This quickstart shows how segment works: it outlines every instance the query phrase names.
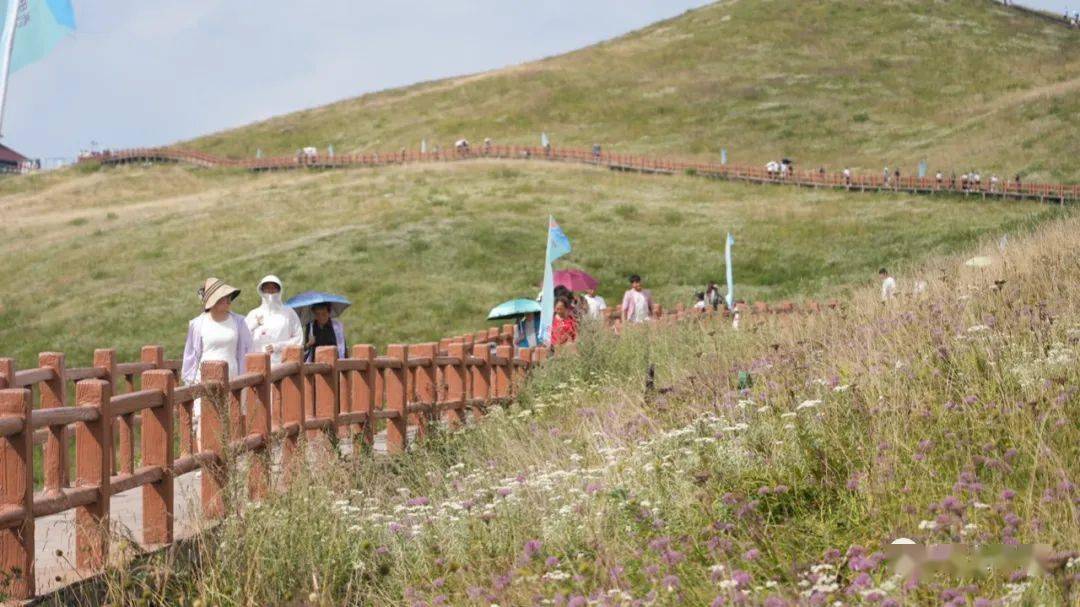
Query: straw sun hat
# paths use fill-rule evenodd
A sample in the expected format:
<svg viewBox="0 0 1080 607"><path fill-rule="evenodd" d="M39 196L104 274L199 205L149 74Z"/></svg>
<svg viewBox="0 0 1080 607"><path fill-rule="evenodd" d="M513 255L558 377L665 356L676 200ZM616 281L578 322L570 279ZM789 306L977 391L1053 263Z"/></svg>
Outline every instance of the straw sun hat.
<svg viewBox="0 0 1080 607"><path fill-rule="evenodd" d="M229 285L219 279L211 277L206 279L203 287L198 290L198 294L202 299L204 311L208 311L219 301L226 296L233 300L240 294L240 290Z"/></svg>

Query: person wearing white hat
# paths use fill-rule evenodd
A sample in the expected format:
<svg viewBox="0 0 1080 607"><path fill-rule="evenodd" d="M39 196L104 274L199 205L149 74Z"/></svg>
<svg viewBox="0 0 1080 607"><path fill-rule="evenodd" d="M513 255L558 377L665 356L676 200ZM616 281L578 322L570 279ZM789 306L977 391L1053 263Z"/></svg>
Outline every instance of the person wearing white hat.
<svg viewBox="0 0 1080 607"><path fill-rule="evenodd" d="M198 293L202 300L202 313L190 321L185 345L181 376L185 384L199 383L201 363L209 361L225 361L228 365L230 379L245 372L244 361L246 354L252 351L252 337L243 316L231 311L231 302L240 294L239 290L216 278L208 278ZM198 398L193 405L193 417L197 428L202 404Z"/></svg>
<svg viewBox="0 0 1080 607"><path fill-rule="evenodd" d="M254 351L270 353L271 365L281 364L283 352L286 346L303 346L304 340L303 326L296 312L282 303L283 289L281 280L276 275L268 275L262 279L258 285L258 290L262 304L249 312L246 317L246 325L252 335Z"/></svg>

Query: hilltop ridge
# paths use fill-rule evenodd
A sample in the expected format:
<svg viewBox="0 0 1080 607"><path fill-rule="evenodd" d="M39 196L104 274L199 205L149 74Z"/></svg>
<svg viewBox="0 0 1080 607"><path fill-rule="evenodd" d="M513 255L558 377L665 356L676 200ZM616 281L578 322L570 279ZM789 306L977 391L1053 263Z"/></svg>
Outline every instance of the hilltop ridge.
<svg viewBox="0 0 1080 607"><path fill-rule="evenodd" d="M1069 159L1080 156L1075 117L1080 109L1080 33L1043 18L987 1L894 0L870 4L849 0L788 4L736 1L719 2L579 50L530 63L373 93L199 138L186 144L205 151L234 156L291 153L302 145L333 146L342 153L418 147L421 138L446 147L459 137L534 144L543 130L559 145L589 146L595 142L625 152L675 152L716 158L725 147L734 161L756 163L786 155L808 164L880 170L883 165L903 166L908 174L923 157L934 167L963 171L972 169L1053 181L1077 181L1080 171Z"/></svg>

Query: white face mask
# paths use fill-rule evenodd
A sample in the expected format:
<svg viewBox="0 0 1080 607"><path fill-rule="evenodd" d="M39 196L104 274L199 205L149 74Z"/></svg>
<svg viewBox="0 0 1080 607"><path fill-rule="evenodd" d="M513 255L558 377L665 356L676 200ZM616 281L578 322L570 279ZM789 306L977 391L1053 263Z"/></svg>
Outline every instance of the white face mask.
<svg viewBox="0 0 1080 607"><path fill-rule="evenodd" d="M281 292L276 293L260 293L263 303L268 307L272 309L280 308L282 305Z"/></svg>

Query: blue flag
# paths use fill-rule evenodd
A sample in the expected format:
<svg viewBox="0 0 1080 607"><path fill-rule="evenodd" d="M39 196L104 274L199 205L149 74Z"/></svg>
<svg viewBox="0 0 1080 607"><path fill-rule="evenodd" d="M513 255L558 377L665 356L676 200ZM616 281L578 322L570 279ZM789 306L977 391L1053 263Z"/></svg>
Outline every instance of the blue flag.
<svg viewBox="0 0 1080 607"><path fill-rule="evenodd" d="M76 30L74 13L70 0L24 0L19 3L15 24L15 35L10 64L10 72L14 72L45 57L63 38ZM6 2L0 7L1 23L6 23L8 6Z"/></svg>
<svg viewBox="0 0 1080 607"><path fill-rule="evenodd" d="M732 247L735 243L733 236L728 232L725 248L725 257L726 271L727 289L726 302L729 309L733 309L734 299L734 286L732 262Z"/></svg>
<svg viewBox="0 0 1080 607"><path fill-rule="evenodd" d="M727 163L727 152L726 148L722 148L721 151L721 164L726 165Z"/></svg>
<svg viewBox="0 0 1080 607"><path fill-rule="evenodd" d="M539 333L541 343L550 345L551 329L554 313L554 294L553 271L552 263L559 258L571 252L571 245L565 234L552 216L549 216L549 225L546 254L544 277L541 302L541 315Z"/></svg>

